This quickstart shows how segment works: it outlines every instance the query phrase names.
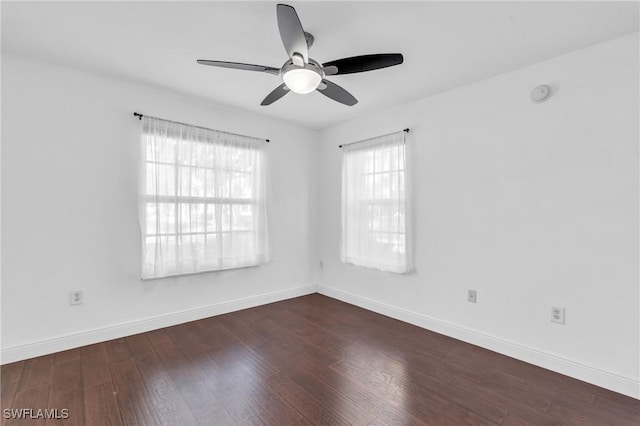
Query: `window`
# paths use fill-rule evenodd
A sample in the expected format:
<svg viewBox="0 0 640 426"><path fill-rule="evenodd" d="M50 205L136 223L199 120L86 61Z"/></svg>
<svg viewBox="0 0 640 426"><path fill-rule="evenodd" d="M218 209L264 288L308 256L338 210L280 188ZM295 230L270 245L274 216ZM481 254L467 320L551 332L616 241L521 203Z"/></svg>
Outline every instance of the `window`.
<svg viewBox="0 0 640 426"><path fill-rule="evenodd" d="M409 211L407 184L407 168L405 138L405 132L396 133L344 146L342 177L342 237L341 258L343 262L399 273L405 273L411 270L408 239L409 233L407 215Z"/></svg>
<svg viewBox="0 0 640 426"><path fill-rule="evenodd" d="M145 116L143 120L141 192L140 215L142 235L142 279L252 266L267 262L264 141Z"/></svg>

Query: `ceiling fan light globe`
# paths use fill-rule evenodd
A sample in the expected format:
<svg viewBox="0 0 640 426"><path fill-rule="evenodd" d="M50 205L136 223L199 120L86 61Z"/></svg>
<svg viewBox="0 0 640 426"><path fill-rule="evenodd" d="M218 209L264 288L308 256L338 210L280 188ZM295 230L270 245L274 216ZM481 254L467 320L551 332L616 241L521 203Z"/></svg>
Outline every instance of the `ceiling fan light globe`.
<svg viewBox="0 0 640 426"><path fill-rule="evenodd" d="M318 87L322 80L322 76L317 72L308 68L291 68L284 73L282 77L284 82L289 89L294 92L300 94L307 94L313 91Z"/></svg>

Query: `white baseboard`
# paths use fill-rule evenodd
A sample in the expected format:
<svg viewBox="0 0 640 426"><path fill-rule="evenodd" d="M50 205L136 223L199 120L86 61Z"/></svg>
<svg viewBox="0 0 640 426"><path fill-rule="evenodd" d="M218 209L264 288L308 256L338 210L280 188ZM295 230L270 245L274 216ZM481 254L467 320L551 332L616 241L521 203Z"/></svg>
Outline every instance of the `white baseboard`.
<svg viewBox="0 0 640 426"><path fill-rule="evenodd" d="M640 381L625 377L576 362L529 347L457 325L338 289L322 285L308 285L234 300L115 325L61 336L2 349L0 356L0 364L4 364L140 333L183 323L314 293L316 292L363 308L390 317L454 338L593 384L640 400Z"/></svg>
<svg viewBox="0 0 640 426"><path fill-rule="evenodd" d="M519 360L532 364L635 398L640 400L640 381L605 371L513 342L492 336L481 332L443 321L418 313L407 310L328 286L320 285L317 291L322 294L392 318L488 349Z"/></svg>
<svg viewBox="0 0 640 426"><path fill-rule="evenodd" d="M218 303L206 306L171 313L96 329L69 334L2 349L0 357L2 364L18 361L96 343L140 333L240 310L314 293L318 290L316 285L302 286Z"/></svg>

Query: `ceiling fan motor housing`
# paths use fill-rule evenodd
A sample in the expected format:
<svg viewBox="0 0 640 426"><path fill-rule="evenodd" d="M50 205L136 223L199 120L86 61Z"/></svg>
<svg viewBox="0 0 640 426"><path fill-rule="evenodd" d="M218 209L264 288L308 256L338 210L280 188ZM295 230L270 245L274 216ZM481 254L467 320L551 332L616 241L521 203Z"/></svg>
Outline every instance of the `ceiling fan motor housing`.
<svg viewBox="0 0 640 426"><path fill-rule="evenodd" d="M301 66L296 65L292 60L287 60L281 68L280 73L281 76L287 72L293 69L300 69L302 68L311 70L319 74L324 79L325 74L321 65L316 61L310 58L309 57L309 62Z"/></svg>

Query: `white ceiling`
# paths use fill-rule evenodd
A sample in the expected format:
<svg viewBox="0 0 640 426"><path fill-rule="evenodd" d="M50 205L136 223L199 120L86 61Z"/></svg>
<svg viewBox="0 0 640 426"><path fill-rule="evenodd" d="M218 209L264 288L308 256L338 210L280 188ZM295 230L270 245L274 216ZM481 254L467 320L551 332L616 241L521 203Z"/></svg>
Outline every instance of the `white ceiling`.
<svg viewBox="0 0 640 426"><path fill-rule="evenodd" d="M2 3L2 50L29 56L97 73L165 89L316 129L322 129L366 113L421 98L639 30L638 2L290 2L296 9L305 29L317 38L309 56L321 62L355 55L375 53L403 53L404 65L366 73L331 77L360 100L354 108L341 105L317 93L306 95L289 94L271 106L260 107L261 100L280 83L279 78L269 74L216 68L197 65L195 59L210 59L250 63L280 67L286 58L277 27L275 2L6 2Z"/></svg>

